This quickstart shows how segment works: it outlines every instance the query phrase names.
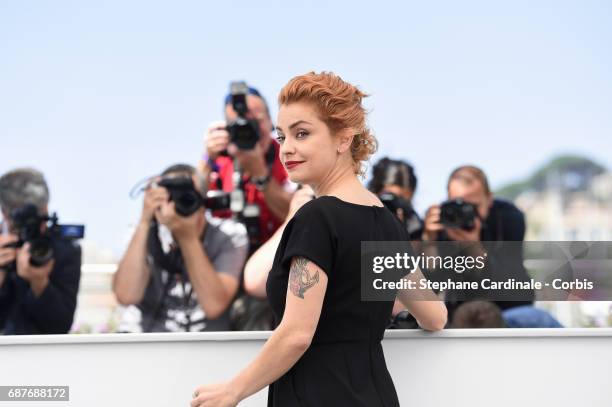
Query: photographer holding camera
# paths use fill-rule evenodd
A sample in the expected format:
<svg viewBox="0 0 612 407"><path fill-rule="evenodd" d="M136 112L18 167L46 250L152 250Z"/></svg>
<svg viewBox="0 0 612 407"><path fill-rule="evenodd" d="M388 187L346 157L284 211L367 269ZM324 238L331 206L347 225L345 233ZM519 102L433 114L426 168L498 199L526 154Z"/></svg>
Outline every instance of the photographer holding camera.
<svg viewBox="0 0 612 407"><path fill-rule="evenodd" d="M410 240L420 240L423 230L423 222L414 209L413 210L412 201L417 185L417 179L412 166L406 162L401 160L396 160L385 157L377 162L373 167L372 172L372 178L368 184L368 189L377 195L383 204L396 215L408 231Z"/></svg>
<svg viewBox="0 0 612 407"><path fill-rule="evenodd" d="M287 216L291 194L286 172L279 159L279 144L271 137L274 128L267 103L258 91L242 82L233 82L230 87L231 91L225 99L225 121L214 122L209 125L205 138L205 151L199 166L201 170L211 171L211 189L218 189L232 193L232 211L247 228L252 252L271 237ZM214 215L227 217L228 213L218 213Z"/></svg>
<svg viewBox="0 0 612 407"><path fill-rule="evenodd" d="M412 201L417 185L417 179L413 167L405 161L382 157L372 168L372 177L368 184L368 189L377 195L381 201L399 220L407 230L410 241L420 241L423 230L423 221L412 206ZM391 316L391 322L387 329L418 328L416 320L410 316L403 303L396 298Z"/></svg>
<svg viewBox="0 0 612 407"><path fill-rule="evenodd" d="M244 226L232 220L209 217L206 210L216 206L207 195L207 179L192 166L185 164L177 164L166 169L160 176L153 178L145 190L142 214L127 250L119 264L113 280L113 290L119 303L126 305L136 305L141 313L141 327L143 332L170 331L216 331L229 329L229 307L238 289L242 269L248 249L248 243Z"/></svg>
<svg viewBox="0 0 612 407"><path fill-rule="evenodd" d="M80 246L66 238L61 226L56 223L56 217L48 217L49 190L43 174L33 169L24 168L11 171L0 177L0 205L3 217L2 230L0 237L0 329L5 334L56 334L67 333L70 329L73 321L80 279L81 255ZM47 225L47 220L53 220L52 225ZM76 237L82 237L82 227L78 226L81 235Z"/></svg>
<svg viewBox="0 0 612 407"><path fill-rule="evenodd" d="M511 202L494 198L485 173L478 167L467 165L455 169L449 177L447 185L448 200L440 205L433 205L427 210L424 223L423 241L490 242L502 242L507 241L520 242L524 240L525 230L525 221L523 213ZM525 282L530 279L523 265L522 253L516 245L507 245L503 257L497 258L490 253L486 264L492 264L490 272L497 273L496 277L503 279L512 278ZM512 294L513 300L493 302L503 310L523 305L533 304L533 291L529 290ZM449 291L446 298L449 315L463 302L455 299L453 291ZM481 255L484 249L481 242L467 248L473 256ZM502 251L496 251L496 256L501 256Z"/></svg>
<svg viewBox="0 0 612 407"><path fill-rule="evenodd" d="M440 205L433 205L426 211L423 240L432 241L439 239L461 241L523 241L525 232L525 222L523 214L513 203L499 199L494 198L485 173L477 167L466 165L455 169L449 177L447 185L448 200Z"/></svg>

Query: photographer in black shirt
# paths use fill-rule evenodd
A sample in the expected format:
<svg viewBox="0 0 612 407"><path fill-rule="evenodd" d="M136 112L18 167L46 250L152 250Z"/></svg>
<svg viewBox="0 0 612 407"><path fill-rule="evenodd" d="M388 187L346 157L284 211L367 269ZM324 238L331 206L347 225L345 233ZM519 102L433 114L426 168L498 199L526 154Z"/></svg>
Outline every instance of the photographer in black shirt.
<svg viewBox="0 0 612 407"><path fill-rule="evenodd" d="M523 214L513 203L495 198L490 190L488 181L484 172L477 167L467 165L455 169L449 177L447 185L448 201L438 205L433 205L427 210L424 222L423 241L494 242L519 242L524 240L525 230L525 220ZM530 279L523 265L523 258L519 246L509 244L503 250L504 258L489 257L488 261L493 263L492 269L502 278L512 278L523 281ZM511 301L493 301L503 310L514 307L533 303L533 294L522 292L519 297ZM455 298L457 293L450 291L445 294L450 316L461 302ZM460 293L459 298L465 298L467 293ZM472 250L479 245L471 245Z"/></svg>
<svg viewBox="0 0 612 407"><path fill-rule="evenodd" d="M67 333L71 327L75 310L80 277L81 253L79 246L63 237L55 218L48 218L49 190L42 173L28 168L14 170L0 177L0 204L3 216L2 231L0 238L0 329L5 334L54 334ZM46 220L54 220L53 224L48 225ZM82 232L83 227L75 227Z"/></svg>
<svg viewBox="0 0 612 407"><path fill-rule="evenodd" d="M447 186L449 203L462 201L476 206L478 216L474 218L474 227L470 229L448 227L441 220L442 205L433 205L427 210L423 234L423 239L429 241L442 239L460 241L523 241L525 232L525 222L523 214L513 203L495 198L490 190L487 178L482 170L474 166L463 166L454 170L449 177Z"/></svg>

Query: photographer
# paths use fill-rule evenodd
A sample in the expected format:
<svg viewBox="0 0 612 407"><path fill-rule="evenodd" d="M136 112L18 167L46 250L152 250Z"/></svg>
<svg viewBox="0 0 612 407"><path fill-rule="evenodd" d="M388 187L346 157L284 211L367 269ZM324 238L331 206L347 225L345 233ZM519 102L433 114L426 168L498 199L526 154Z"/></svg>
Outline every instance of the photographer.
<svg viewBox="0 0 612 407"><path fill-rule="evenodd" d="M206 178L189 165L179 164L170 167L152 181L145 191L141 217L127 250L119 264L113 280L113 290L119 302L124 305L136 304L141 313L141 327L144 332L167 331L213 331L229 329L229 307L237 291L248 246L244 226L229 219L211 218L206 211Z"/></svg>
<svg viewBox="0 0 612 407"><path fill-rule="evenodd" d="M423 230L423 222L414 209L412 205L412 199L416 190L417 182L413 167L404 161L391 159L385 156L373 166L372 173L372 178L368 184L368 189L379 196L384 205L396 215L405 226L409 234L410 240L420 240Z"/></svg>
<svg viewBox="0 0 612 407"><path fill-rule="evenodd" d="M0 238L0 329L5 334L56 334L67 333L70 329L73 321L80 278L81 256L80 247L74 243L51 234L46 223L48 211L49 191L43 174L33 169L24 168L11 171L0 177L0 204L3 216L2 231ZM26 232L24 228L29 226L30 230Z"/></svg>
<svg viewBox="0 0 612 407"><path fill-rule="evenodd" d="M230 192L238 190L243 192L245 207L243 214L248 212L251 221L241 219L247 226L252 252L271 237L287 216L291 194L286 172L279 159L279 144L271 137L274 128L266 102L257 90L242 83L232 83L232 91L225 99L225 121L214 122L209 125L205 138L205 151L199 166L201 171L211 171L211 179L210 188ZM241 171L240 185L236 185L235 170ZM228 217L229 213L216 213L214 215ZM243 123L241 129L237 130L237 123ZM242 85L241 89L235 90L235 85Z"/></svg>
<svg viewBox="0 0 612 407"><path fill-rule="evenodd" d="M372 168L372 177L368 184L368 189L377 195L381 201L390 211L394 213L407 230L410 241L420 241L423 230L423 222L412 206L412 201L417 185L417 179L412 166L404 161L391 159L383 156ZM405 311L405 307L400 301L396 299L391 317L391 323L387 328L395 328L404 327L417 328L416 322Z"/></svg>
<svg viewBox="0 0 612 407"><path fill-rule="evenodd" d="M523 241L525 233L525 221L523 213L511 202L494 198L486 176L482 170L474 166L463 166L454 170L449 177L447 185L448 200L440 205L433 205L427 211L424 222L423 241L445 241L478 242L480 243L468 246L474 256L482 254L483 250L482 242ZM497 273L496 277L504 279L511 278L524 281L529 279L523 264L522 252L516 251L517 245L508 245L501 259L490 254L487 261L489 272ZM533 304L533 291L518 293L518 299L507 301L495 301L494 303L503 310L514 307ZM454 292L448 291L446 297L449 314L462 302L454 299ZM510 256L508 250L515 250Z"/></svg>

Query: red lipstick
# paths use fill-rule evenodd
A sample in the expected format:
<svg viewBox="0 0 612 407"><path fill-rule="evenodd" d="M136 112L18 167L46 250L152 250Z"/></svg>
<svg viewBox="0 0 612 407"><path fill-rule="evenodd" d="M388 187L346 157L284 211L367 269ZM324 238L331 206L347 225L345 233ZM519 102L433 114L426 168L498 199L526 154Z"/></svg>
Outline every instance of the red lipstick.
<svg viewBox="0 0 612 407"><path fill-rule="evenodd" d="M285 161L285 166L287 169L288 170L295 168L295 167L304 162L305 161L287 161L286 163Z"/></svg>

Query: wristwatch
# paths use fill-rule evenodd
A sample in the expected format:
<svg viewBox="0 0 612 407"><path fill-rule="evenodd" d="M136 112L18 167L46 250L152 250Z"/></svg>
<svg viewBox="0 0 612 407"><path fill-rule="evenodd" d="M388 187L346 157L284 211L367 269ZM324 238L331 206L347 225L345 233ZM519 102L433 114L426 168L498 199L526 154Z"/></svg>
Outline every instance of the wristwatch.
<svg viewBox="0 0 612 407"><path fill-rule="evenodd" d="M252 177L251 180L254 184L257 190L261 191L265 191L271 179L271 175L269 173L268 175L261 177Z"/></svg>

